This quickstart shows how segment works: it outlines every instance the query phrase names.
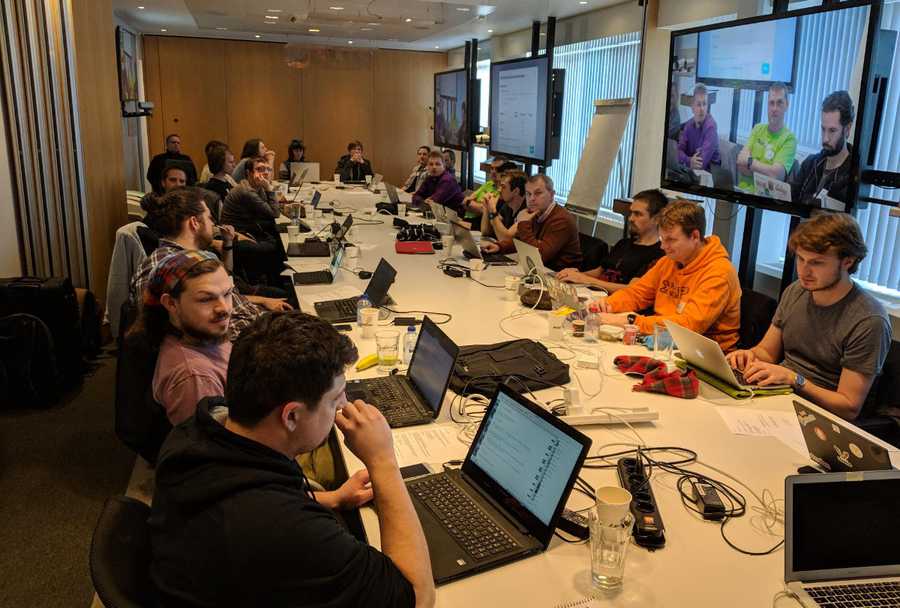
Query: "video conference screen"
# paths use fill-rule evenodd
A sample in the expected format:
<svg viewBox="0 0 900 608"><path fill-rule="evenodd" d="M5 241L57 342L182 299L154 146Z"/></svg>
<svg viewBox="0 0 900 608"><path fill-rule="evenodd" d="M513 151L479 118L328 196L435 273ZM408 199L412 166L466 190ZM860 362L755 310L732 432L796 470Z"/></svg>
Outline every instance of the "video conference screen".
<svg viewBox="0 0 900 608"><path fill-rule="evenodd" d="M490 154L501 155L513 159L542 164L546 163L546 147L547 143L549 68L547 57L492 63L490 78Z"/></svg>
<svg viewBox="0 0 900 608"><path fill-rule="evenodd" d="M464 150L468 148L469 133L466 120L467 96L465 69L435 74L434 113L434 142L436 146Z"/></svg>
<svg viewBox="0 0 900 608"><path fill-rule="evenodd" d="M725 25L673 34L666 135L662 173L662 186L703 196L730 200L806 216L812 206L848 211L856 199L859 162L852 143L856 134L863 64L867 50L869 6L858 6L736 25Z"/></svg>

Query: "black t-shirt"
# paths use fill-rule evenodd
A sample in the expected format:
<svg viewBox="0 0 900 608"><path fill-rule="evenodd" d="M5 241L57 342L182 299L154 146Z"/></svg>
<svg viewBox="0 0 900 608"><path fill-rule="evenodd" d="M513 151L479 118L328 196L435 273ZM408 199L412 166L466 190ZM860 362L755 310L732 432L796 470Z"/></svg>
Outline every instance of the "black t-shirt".
<svg viewBox="0 0 900 608"><path fill-rule="evenodd" d="M283 606L300 607L415 606L414 589L388 557L354 538L327 508L314 501L306 492L307 483L297 463L261 444L230 432L210 417L207 408L210 400L200 402L196 415L173 429L162 446L157 467L151 517L152 562L150 570L163 606Z"/></svg>
<svg viewBox="0 0 900 608"><path fill-rule="evenodd" d="M506 202L501 199L499 202L497 209L497 214L500 216L502 224L508 229L516 222L516 218L520 212L527 208L523 201L519 208L514 211Z"/></svg>
<svg viewBox="0 0 900 608"><path fill-rule="evenodd" d="M658 242L652 245L639 245L629 238L624 238L617 242L607 256L601 260L600 266L604 269L600 279L614 283L627 284L632 280L641 276L664 254Z"/></svg>

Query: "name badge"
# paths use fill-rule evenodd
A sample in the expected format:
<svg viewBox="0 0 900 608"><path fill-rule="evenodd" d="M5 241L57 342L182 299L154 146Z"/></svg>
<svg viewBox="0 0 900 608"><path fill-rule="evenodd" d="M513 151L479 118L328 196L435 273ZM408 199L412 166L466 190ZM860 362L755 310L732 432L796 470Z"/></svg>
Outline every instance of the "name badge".
<svg viewBox="0 0 900 608"><path fill-rule="evenodd" d="M679 314L683 313L685 307L685 303L683 302L679 302L676 308L676 312Z"/></svg>
<svg viewBox="0 0 900 608"><path fill-rule="evenodd" d="M771 145L767 145L765 151L764 155L766 159L770 161L774 159L775 153L774 149Z"/></svg>

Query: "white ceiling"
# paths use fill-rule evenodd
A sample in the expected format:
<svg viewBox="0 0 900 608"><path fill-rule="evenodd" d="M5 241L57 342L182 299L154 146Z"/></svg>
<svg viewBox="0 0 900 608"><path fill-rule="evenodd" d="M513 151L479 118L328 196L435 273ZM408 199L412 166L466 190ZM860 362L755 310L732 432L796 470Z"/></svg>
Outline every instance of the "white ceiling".
<svg viewBox="0 0 900 608"><path fill-rule="evenodd" d="M452 3L429 0L113 0L114 14L139 31L150 34L248 39L334 45L353 46L423 50L446 50L461 46L473 37L483 41L492 36L529 28L533 20L545 21L551 15L560 19L604 7L637 0L491 0L489 5L473 0L456 0Z"/></svg>

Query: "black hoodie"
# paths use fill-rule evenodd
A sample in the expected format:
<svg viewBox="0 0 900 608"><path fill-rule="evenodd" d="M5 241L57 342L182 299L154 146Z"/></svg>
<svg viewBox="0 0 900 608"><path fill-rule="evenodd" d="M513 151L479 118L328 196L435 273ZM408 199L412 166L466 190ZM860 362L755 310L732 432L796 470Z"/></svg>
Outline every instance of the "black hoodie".
<svg viewBox="0 0 900 608"><path fill-rule="evenodd" d="M150 572L160 594L160 606L315 606L320 607L359 606L415 606L414 590L389 558L350 535L329 509L316 503L306 491L307 482L296 462L261 444L232 433L210 417L206 399L199 404L196 415L174 428L162 446L156 472L156 484L150 520L153 556Z"/></svg>

